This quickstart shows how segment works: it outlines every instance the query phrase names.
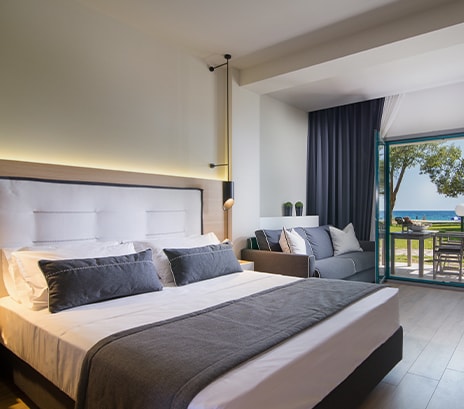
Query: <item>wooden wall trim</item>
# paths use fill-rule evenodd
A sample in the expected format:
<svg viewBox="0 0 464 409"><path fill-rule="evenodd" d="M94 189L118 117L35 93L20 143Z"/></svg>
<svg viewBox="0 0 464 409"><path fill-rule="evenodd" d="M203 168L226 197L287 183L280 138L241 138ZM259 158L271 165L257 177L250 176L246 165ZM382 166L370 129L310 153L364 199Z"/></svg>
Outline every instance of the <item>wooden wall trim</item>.
<svg viewBox="0 0 464 409"><path fill-rule="evenodd" d="M36 178L52 180L81 181L107 183L134 184L152 186L190 187L203 189L203 232L214 232L221 241L225 236L227 220L222 209L222 181L216 180L183 177L114 170L70 166L6 160L0 160L0 177L13 177Z"/></svg>

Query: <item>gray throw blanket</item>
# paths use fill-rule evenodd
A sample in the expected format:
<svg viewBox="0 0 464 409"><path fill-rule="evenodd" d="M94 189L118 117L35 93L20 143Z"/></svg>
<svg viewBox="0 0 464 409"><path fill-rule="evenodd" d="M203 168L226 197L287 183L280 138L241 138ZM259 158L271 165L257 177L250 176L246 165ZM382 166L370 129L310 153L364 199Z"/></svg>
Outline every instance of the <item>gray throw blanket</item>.
<svg viewBox="0 0 464 409"><path fill-rule="evenodd" d="M114 409L118 408L157 409L185 409L198 392L227 371L326 318L359 299L379 289L379 285L338 280L304 279L203 310L168 320L124 331L101 340L89 351L83 364L76 403L76 409Z"/></svg>

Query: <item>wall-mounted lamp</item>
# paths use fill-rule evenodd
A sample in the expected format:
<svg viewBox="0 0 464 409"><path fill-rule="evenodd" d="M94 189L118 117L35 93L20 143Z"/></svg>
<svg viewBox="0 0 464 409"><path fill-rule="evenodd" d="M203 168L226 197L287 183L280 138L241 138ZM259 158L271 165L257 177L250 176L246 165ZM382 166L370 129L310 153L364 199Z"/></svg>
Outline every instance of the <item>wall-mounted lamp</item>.
<svg viewBox="0 0 464 409"><path fill-rule="evenodd" d="M226 143L227 159L227 163L218 164L212 163L208 164L211 169L221 166L227 166L227 181L223 181L223 210L229 210L233 206L234 202L234 186L233 181L230 180L230 156L229 149L230 151L229 118L229 61L231 58L231 54L225 54L224 57L226 60L226 62L216 66L210 66L208 67L211 72L214 72L214 70L221 67L226 66Z"/></svg>
<svg viewBox="0 0 464 409"><path fill-rule="evenodd" d="M232 181L224 181L223 184L223 208L224 210L228 210L233 206L234 202L234 182Z"/></svg>
<svg viewBox="0 0 464 409"><path fill-rule="evenodd" d="M458 204L455 208L455 211L456 215L460 217L461 225L461 232L464 231L464 203L460 203L462 204Z"/></svg>

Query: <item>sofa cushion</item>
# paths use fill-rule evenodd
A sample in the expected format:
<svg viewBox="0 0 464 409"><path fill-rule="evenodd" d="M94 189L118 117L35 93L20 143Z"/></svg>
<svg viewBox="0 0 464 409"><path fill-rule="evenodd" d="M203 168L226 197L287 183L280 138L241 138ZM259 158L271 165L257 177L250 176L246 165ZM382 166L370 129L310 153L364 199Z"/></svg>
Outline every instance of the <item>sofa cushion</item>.
<svg viewBox="0 0 464 409"><path fill-rule="evenodd" d="M320 259L315 261L315 269L318 274L320 278L337 279L345 279L350 276L356 273L355 267L355 263L351 259L347 258L335 257L328 257L324 259Z"/></svg>
<svg viewBox="0 0 464 409"><path fill-rule="evenodd" d="M345 279L356 274L368 271L370 271L372 276L373 276L375 269L375 252L366 251L364 252L352 252L341 255L318 260L315 261L315 269L321 278ZM375 277L370 277L369 282Z"/></svg>
<svg viewBox="0 0 464 409"><path fill-rule="evenodd" d="M352 252L343 254L335 257L342 259L349 259L353 261L355 268L356 273L366 270L375 268L375 252L367 251L362 252Z"/></svg>
<svg viewBox="0 0 464 409"><path fill-rule="evenodd" d="M311 247L312 254L315 256L316 260L323 259L334 256L333 248L328 225L322 225L324 226L312 227L308 227L303 229L305 233Z"/></svg>
<svg viewBox="0 0 464 409"><path fill-rule="evenodd" d="M279 242L282 229L275 229L277 230L269 229L262 229L254 231L256 237L259 250L273 251L277 251L281 252L282 250Z"/></svg>
<svg viewBox="0 0 464 409"><path fill-rule="evenodd" d="M250 249L254 249L259 250L259 249L256 237L254 236L255 237L251 237L247 238L247 248Z"/></svg>

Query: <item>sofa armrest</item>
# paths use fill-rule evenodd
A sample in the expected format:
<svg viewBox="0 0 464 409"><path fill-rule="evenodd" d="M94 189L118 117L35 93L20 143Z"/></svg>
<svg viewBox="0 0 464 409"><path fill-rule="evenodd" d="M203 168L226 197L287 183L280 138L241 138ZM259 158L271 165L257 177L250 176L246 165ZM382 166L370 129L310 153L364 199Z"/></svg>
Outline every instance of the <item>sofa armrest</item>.
<svg viewBox="0 0 464 409"><path fill-rule="evenodd" d="M306 278L311 276L315 269L315 257L306 255L285 253L251 249L241 249L241 259L255 262L254 263L254 270L257 271L273 273Z"/></svg>
<svg viewBox="0 0 464 409"><path fill-rule="evenodd" d="M365 251L375 251L375 241L366 241L361 240L359 241L361 248Z"/></svg>

